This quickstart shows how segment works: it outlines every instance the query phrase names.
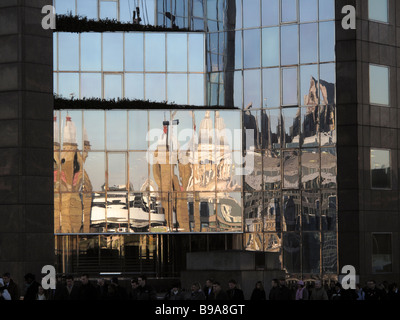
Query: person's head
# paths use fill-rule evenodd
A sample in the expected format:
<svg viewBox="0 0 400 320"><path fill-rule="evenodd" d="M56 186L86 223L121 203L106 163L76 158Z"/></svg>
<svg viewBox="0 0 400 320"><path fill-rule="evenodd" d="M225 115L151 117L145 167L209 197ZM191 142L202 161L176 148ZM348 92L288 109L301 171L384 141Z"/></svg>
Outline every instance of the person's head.
<svg viewBox="0 0 400 320"><path fill-rule="evenodd" d="M213 287L213 291L216 293L219 293L221 290L222 289L220 283L218 282L214 282L212 286Z"/></svg>
<svg viewBox="0 0 400 320"><path fill-rule="evenodd" d="M142 276L138 277L138 282L139 286L144 287L146 284L147 279L145 275L140 275Z"/></svg>
<svg viewBox="0 0 400 320"><path fill-rule="evenodd" d="M210 288L211 286L212 288L214 280L210 278L211 279L207 279L206 282L206 287Z"/></svg>
<svg viewBox="0 0 400 320"><path fill-rule="evenodd" d="M11 279L11 277L10 273L7 272L3 274L3 280L5 285L8 285Z"/></svg>
<svg viewBox="0 0 400 320"><path fill-rule="evenodd" d="M369 280L367 283L367 287L370 289L375 289L376 285L375 281L373 280Z"/></svg>
<svg viewBox="0 0 400 320"><path fill-rule="evenodd" d="M237 283L236 282L234 279L231 279L228 283L228 285L229 289L233 289L236 288Z"/></svg>
<svg viewBox="0 0 400 320"><path fill-rule="evenodd" d="M139 286L138 281L137 279L132 279L131 281L131 285L132 289L135 289Z"/></svg>
<svg viewBox="0 0 400 320"><path fill-rule="evenodd" d="M316 289L320 289L322 286L322 284L320 280L316 280L318 281L315 281L315 287Z"/></svg>
<svg viewBox="0 0 400 320"><path fill-rule="evenodd" d="M298 289L299 288L304 288L304 284L305 285L303 281L301 281L301 280L297 282Z"/></svg>
<svg viewBox="0 0 400 320"><path fill-rule="evenodd" d="M277 279L273 279L271 283L272 287L274 287L275 288L279 286L279 281Z"/></svg>
<svg viewBox="0 0 400 320"><path fill-rule="evenodd" d="M35 279L35 276L33 274L29 273L25 275L24 278L24 279L27 284L31 284Z"/></svg>
<svg viewBox="0 0 400 320"><path fill-rule="evenodd" d="M180 283L176 282L172 285L172 292L178 293L177 292L179 291L180 287Z"/></svg>
<svg viewBox="0 0 400 320"><path fill-rule="evenodd" d="M68 287L72 287L74 283L74 279L72 275L68 275L67 277L66 275L66 284Z"/></svg>
<svg viewBox="0 0 400 320"><path fill-rule="evenodd" d="M286 280L284 278L280 278L279 281L280 286L285 286L286 284Z"/></svg>
<svg viewBox="0 0 400 320"><path fill-rule="evenodd" d="M89 282L89 278L88 274L82 274L80 279L82 284L83 285L87 285Z"/></svg>
<svg viewBox="0 0 400 320"><path fill-rule="evenodd" d="M105 282L106 281L102 278L100 278L97 280L97 284L100 286L104 286Z"/></svg>
<svg viewBox="0 0 400 320"><path fill-rule="evenodd" d="M260 290L264 290L263 285L261 281L258 281L256 284L256 288Z"/></svg>
<svg viewBox="0 0 400 320"><path fill-rule="evenodd" d="M200 290L200 284L198 283L193 283L191 287L191 291L194 292L196 292Z"/></svg>
<svg viewBox="0 0 400 320"><path fill-rule="evenodd" d="M44 290L42 286L40 285L39 284L38 290L38 294L43 295L45 291Z"/></svg>
<svg viewBox="0 0 400 320"><path fill-rule="evenodd" d="M118 286L118 278L116 277L112 277L111 282L112 285L114 286Z"/></svg>

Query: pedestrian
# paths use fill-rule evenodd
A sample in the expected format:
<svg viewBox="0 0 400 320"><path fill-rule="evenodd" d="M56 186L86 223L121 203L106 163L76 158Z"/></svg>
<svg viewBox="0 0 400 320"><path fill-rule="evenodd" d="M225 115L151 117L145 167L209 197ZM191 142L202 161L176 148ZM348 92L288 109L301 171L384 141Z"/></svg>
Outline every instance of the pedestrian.
<svg viewBox="0 0 400 320"><path fill-rule="evenodd" d="M11 297L11 300L20 300L19 291L17 284L13 281L9 272L7 272L3 274L3 279L4 285L9 293Z"/></svg>
<svg viewBox="0 0 400 320"><path fill-rule="evenodd" d="M204 293L201 289L201 287L200 283L196 282L192 284L191 289L190 295L189 295L187 300L206 300L206 297Z"/></svg>
<svg viewBox="0 0 400 320"><path fill-rule="evenodd" d="M181 289L180 286L180 284L176 283L175 283L170 291L165 295L164 300L184 300L184 294Z"/></svg>
<svg viewBox="0 0 400 320"><path fill-rule="evenodd" d="M212 300L213 296L213 287L214 279L210 278L206 280L204 289L203 290L204 293L206 297L206 300Z"/></svg>
<svg viewBox="0 0 400 320"><path fill-rule="evenodd" d="M35 280L35 276L33 274L29 273L27 273L24 277L24 278L26 285L26 291L24 295L24 300L31 301L36 300L37 295L39 286L39 283Z"/></svg>
<svg viewBox="0 0 400 320"><path fill-rule="evenodd" d="M4 282L2 278L0 278L0 301L5 300L11 300L11 296L8 291L4 284Z"/></svg>
<svg viewBox="0 0 400 320"><path fill-rule="evenodd" d="M98 279L97 280L97 284L96 288L97 294L97 299L100 300L107 300L108 298L108 285L105 280L106 279L100 278Z"/></svg>
<svg viewBox="0 0 400 320"><path fill-rule="evenodd" d="M38 288L38 293L37 293L35 301L36 300L49 300L48 294L46 290L44 290L44 289L40 284Z"/></svg>
<svg viewBox="0 0 400 320"><path fill-rule="evenodd" d="M308 291L305 286L304 282L300 280L297 284L297 289L296 293L295 300L308 300L309 296Z"/></svg>
<svg viewBox="0 0 400 320"><path fill-rule="evenodd" d="M131 279L131 287L129 291L129 300L138 300L138 287L139 285L137 279Z"/></svg>
<svg viewBox="0 0 400 320"><path fill-rule="evenodd" d="M244 299L244 294L242 290L237 287L237 283L236 280L232 279L230 281L229 279L228 285L229 289L227 291L228 296L228 300L239 301L243 301Z"/></svg>
<svg viewBox="0 0 400 320"><path fill-rule="evenodd" d="M227 294L222 288L219 282L215 281L213 284L213 298L210 300L228 300L228 296Z"/></svg>
<svg viewBox="0 0 400 320"><path fill-rule="evenodd" d="M329 300L328 297L326 290L322 287L322 284L320 280L316 280L318 281L315 281L315 285L311 292L310 299L311 300Z"/></svg>
<svg viewBox="0 0 400 320"><path fill-rule="evenodd" d="M125 289L119 285L119 281L117 277L113 277L111 280L110 284L108 286L108 294L107 296L108 300L127 300L128 298L128 296Z"/></svg>
<svg viewBox="0 0 400 320"><path fill-rule="evenodd" d="M280 286L279 281L277 279L273 279L271 283L271 287L272 285L269 295L269 300L279 300Z"/></svg>
<svg viewBox="0 0 400 320"><path fill-rule="evenodd" d="M81 285L79 291L79 300L86 300L84 301L91 300L97 300L97 293L96 288L90 283L88 274L82 274L81 279L80 277Z"/></svg>
<svg viewBox="0 0 400 320"><path fill-rule="evenodd" d="M254 289L253 290L250 300L255 301L259 301L266 300L266 294L263 285L261 281L257 281Z"/></svg>
<svg viewBox="0 0 400 320"><path fill-rule="evenodd" d="M53 295L52 299L55 300L62 300L63 298L64 291L66 284L66 276L61 274L57 274L56 279L56 288L57 289L53 290Z"/></svg>
<svg viewBox="0 0 400 320"><path fill-rule="evenodd" d="M332 295L335 294L335 290L336 292L335 288L336 284L334 281L331 281L329 284L329 288L327 292L329 300L332 300Z"/></svg>
<svg viewBox="0 0 400 320"><path fill-rule="evenodd" d="M359 283L356 284L356 290L355 288L357 295L357 300L365 300L365 293L363 289L361 287Z"/></svg>
<svg viewBox="0 0 400 320"><path fill-rule="evenodd" d="M147 278L145 275L141 275L143 276L138 277L138 285L139 283L138 292L138 300L157 300L157 296L156 292L151 286L147 284Z"/></svg>
<svg viewBox="0 0 400 320"><path fill-rule="evenodd" d="M342 293L342 287L340 283L338 281L336 284L335 282L334 292L332 293L331 300L334 301L338 301L343 300Z"/></svg>
<svg viewBox="0 0 400 320"><path fill-rule="evenodd" d="M365 289L364 288L365 296L365 300L381 300L381 294L379 290L376 285L376 282L373 280L369 280Z"/></svg>
<svg viewBox="0 0 400 320"><path fill-rule="evenodd" d="M291 291L286 285L286 283L285 278L281 278L279 281L279 290L278 299L276 300L285 301L291 300L293 299Z"/></svg>
<svg viewBox="0 0 400 320"><path fill-rule="evenodd" d="M61 300L79 300L79 287L76 285L75 284L74 279L72 275L67 275L66 278L66 285L62 290L61 297L60 295Z"/></svg>
<svg viewBox="0 0 400 320"><path fill-rule="evenodd" d="M400 293L398 287L396 283L393 283L389 285L388 300L400 300Z"/></svg>

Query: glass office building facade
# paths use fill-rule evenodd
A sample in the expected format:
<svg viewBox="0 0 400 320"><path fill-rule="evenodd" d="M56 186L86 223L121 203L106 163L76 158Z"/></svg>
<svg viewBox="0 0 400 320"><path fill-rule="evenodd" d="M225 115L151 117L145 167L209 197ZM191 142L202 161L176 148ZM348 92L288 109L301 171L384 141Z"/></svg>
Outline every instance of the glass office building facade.
<svg viewBox="0 0 400 320"><path fill-rule="evenodd" d="M284 270L290 277L305 278L310 275L323 277L337 274L337 196L335 78L335 9L333 0L161 0L143 2L140 8L144 22L160 26L188 28L187 32L98 32L76 33L58 32L54 34L54 92L65 98L136 99L188 105L187 109L154 110L150 109L78 110L56 110L54 116L54 175L56 248L60 272L99 272L120 270L126 274L145 272L157 276L177 276L185 266L185 252L224 250L248 250L264 254L276 270ZM96 19L108 18L131 22L134 1L80 1L56 0L56 13L70 12ZM243 166L243 159L252 159L252 170L243 174L238 168ZM252 133L251 137L234 133L246 130Z"/></svg>

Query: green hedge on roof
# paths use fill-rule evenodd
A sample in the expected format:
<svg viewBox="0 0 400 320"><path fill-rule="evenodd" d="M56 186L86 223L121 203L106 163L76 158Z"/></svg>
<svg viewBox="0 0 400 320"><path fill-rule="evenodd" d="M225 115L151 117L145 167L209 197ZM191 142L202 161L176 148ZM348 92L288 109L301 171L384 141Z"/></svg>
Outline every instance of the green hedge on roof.
<svg viewBox="0 0 400 320"><path fill-rule="evenodd" d="M53 32L69 32L73 33L92 32L111 32L134 31L159 32L203 32L201 31L195 31L184 28L175 27L169 28L159 26L135 24L131 23L123 23L118 21L114 19L103 19L99 20L89 19L86 17L69 14L70 15L56 15L56 28Z"/></svg>

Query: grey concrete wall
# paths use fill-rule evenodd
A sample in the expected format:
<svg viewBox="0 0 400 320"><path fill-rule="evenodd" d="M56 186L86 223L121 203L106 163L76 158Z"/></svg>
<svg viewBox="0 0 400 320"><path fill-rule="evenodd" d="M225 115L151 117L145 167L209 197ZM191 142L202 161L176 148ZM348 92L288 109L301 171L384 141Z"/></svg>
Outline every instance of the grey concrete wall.
<svg viewBox="0 0 400 320"><path fill-rule="evenodd" d="M23 275L29 272L34 273L39 281L42 265L54 264L53 203L53 180L52 121L53 115L52 30L43 30L41 26L42 15L41 10L42 6L53 3L51 0L1 0L0 5L0 273L9 272L23 293Z"/></svg>

